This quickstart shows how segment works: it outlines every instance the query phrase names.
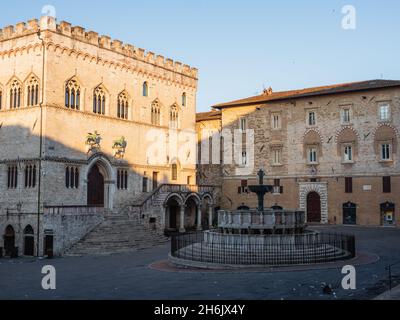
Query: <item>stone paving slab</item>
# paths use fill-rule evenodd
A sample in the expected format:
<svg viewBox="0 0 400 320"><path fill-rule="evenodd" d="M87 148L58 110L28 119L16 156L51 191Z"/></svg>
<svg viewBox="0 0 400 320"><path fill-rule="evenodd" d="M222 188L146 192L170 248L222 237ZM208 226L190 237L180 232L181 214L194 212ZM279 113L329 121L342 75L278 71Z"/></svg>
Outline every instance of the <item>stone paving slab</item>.
<svg viewBox="0 0 400 320"><path fill-rule="evenodd" d="M66 257L49 260L27 259L8 260L0 258L0 299L13 300L76 299L80 300L91 299L100 300L104 299L185 300L223 300L227 299L240 300L256 299L261 300L299 300L372 299L388 290L388 273L385 267L400 260L400 230L391 228L335 227L323 227L327 232L355 233L357 240L356 244L358 252L367 252L380 256L378 262L356 266L357 276L357 290L342 290L341 283L343 277L340 267L300 271L290 270L279 272L194 272L167 272L151 269L151 265L158 261L166 260L169 252L168 244L140 251L102 256ZM53 291L46 291L41 288L42 274L42 266L52 264L57 270L57 289ZM393 269L393 286L400 285L400 270ZM332 285L333 293L329 295L323 294L322 287L324 283Z"/></svg>
<svg viewBox="0 0 400 320"><path fill-rule="evenodd" d="M400 285L390 290L389 290L378 296L373 300L400 300Z"/></svg>
<svg viewBox="0 0 400 320"><path fill-rule="evenodd" d="M347 265L360 266L375 263L380 260L378 255L365 252L359 252L355 258L351 259L325 263L290 266L273 266L267 267L233 266L225 269L222 267L218 269L212 268L209 269L205 268L187 267L176 265L172 262L168 260L157 261L149 266L151 269L168 272L187 272L191 273L198 272L215 272L224 273L228 272L245 273L253 272L266 273L308 271L328 269L340 269Z"/></svg>

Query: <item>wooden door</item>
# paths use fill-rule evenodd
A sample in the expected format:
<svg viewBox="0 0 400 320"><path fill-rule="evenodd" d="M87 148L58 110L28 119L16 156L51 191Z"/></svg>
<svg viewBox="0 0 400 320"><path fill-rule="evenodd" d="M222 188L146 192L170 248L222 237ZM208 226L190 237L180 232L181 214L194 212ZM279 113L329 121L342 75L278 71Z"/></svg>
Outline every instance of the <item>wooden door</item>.
<svg viewBox="0 0 400 320"><path fill-rule="evenodd" d="M4 237L4 244L5 256L11 256L14 250L15 246L15 234L14 230L12 226L8 226L6 229Z"/></svg>
<svg viewBox="0 0 400 320"><path fill-rule="evenodd" d="M87 192L88 200L87 199L88 206L104 206L104 178L99 169L97 165L95 165L91 170L88 176L88 188Z"/></svg>
<svg viewBox="0 0 400 320"><path fill-rule="evenodd" d="M356 205L353 203L350 202L343 205L343 224L352 225L356 225L357 218L356 217Z"/></svg>
<svg viewBox="0 0 400 320"><path fill-rule="evenodd" d="M315 192L312 192L308 194L307 199L307 221L309 222L320 223L321 221L321 203L319 194Z"/></svg>
<svg viewBox="0 0 400 320"><path fill-rule="evenodd" d="M27 256L34 256L34 237L31 235L26 235L24 241L24 255Z"/></svg>

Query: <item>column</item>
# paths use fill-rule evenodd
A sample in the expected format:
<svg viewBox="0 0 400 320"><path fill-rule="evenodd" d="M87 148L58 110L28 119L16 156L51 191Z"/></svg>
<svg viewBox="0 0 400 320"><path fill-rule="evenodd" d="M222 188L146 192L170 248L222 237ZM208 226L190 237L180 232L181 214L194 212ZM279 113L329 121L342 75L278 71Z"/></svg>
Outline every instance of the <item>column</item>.
<svg viewBox="0 0 400 320"><path fill-rule="evenodd" d="M209 224L209 228L212 229L213 225L213 207L214 206L210 205L208 207Z"/></svg>
<svg viewBox="0 0 400 320"><path fill-rule="evenodd" d="M202 230L202 214L201 210L202 208L200 204L197 207L197 229L198 231Z"/></svg>
<svg viewBox="0 0 400 320"><path fill-rule="evenodd" d="M185 209L186 207L183 203L180 207L180 225L179 232L184 233L186 231L185 228Z"/></svg>

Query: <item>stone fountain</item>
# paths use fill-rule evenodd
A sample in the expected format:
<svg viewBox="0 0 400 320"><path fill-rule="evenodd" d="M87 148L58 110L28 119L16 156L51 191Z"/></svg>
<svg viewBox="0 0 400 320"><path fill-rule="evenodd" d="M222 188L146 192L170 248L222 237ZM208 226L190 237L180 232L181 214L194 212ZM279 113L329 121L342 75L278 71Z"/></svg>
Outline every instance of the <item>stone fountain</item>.
<svg viewBox="0 0 400 320"><path fill-rule="evenodd" d="M273 186L269 185L264 185L264 179L265 173L261 168L258 173L259 181L259 185L255 185L249 186L249 190L252 192L257 194L258 200L258 210L260 211L264 211L264 198L265 194L270 193L272 193L273 189Z"/></svg>
<svg viewBox="0 0 400 320"><path fill-rule="evenodd" d="M324 263L351 258L355 257L355 241L354 236L348 235L326 234L306 229L306 215L304 211L296 210L278 210L263 207L265 194L273 192L273 186L264 184L265 172L261 169L258 173L259 181L258 185L249 186L250 191L256 194L258 199L258 209L238 210L232 211L222 210L218 211L218 228L204 232L184 234L173 236L171 240L171 252L169 256L170 262L176 265L190 267L219 269L224 268L240 268Z"/></svg>

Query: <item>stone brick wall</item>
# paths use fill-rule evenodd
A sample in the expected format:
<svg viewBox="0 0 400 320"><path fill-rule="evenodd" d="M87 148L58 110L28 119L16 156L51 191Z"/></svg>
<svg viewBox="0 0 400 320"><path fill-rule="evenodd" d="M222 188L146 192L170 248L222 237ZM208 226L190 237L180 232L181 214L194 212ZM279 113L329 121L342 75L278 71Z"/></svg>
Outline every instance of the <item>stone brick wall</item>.
<svg viewBox="0 0 400 320"><path fill-rule="evenodd" d="M291 101L287 101L223 109L222 116L222 128L230 130L239 129L239 117L246 117L248 129L254 129L255 139L255 160L253 174L237 175L236 171L237 165L224 164L222 169L224 173L222 185L223 195L221 202L223 208L234 209L243 203L256 208L256 196L248 194L238 194L238 188L241 184L241 180L248 180L248 184L257 183L256 173L261 167L266 171L269 184L273 184L275 179L279 179L285 193L276 195L267 195L267 206L277 204L287 208L298 208L300 204L299 183L316 179L320 182L327 183L328 201L328 222L342 223L342 205L349 200L357 204L357 223L364 225L380 225L380 204L389 201L395 203L398 222L400 218L399 185L400 174L399 151L398 145L400 136L397 128L400 126L400 90L396 88L388 88L361 92L295 99ZM389 136L393 144L393 161L380 162L377 143L385 135ZM308 139L319 139L319 163L314 166L307 165L305 149ZM343 163L342 159L341 144L350 139L354 145L354 163L350 164ZM378 107L381 102L389 102L391 109L391 120L381 123L378 117ZM350 124L341 124L340 111L344 106L351 108L352 119ZM392 191L389 195L382 192L382 176L392 176ZM317 117L316 127L307 127L306 122L307 110L315 110ZM271 130L271 114L281 114L281 130ZM282 151L282 165L272 165L272 151L279 147ZM353 177L353 194L344 194L344 177ZM363 185L371 186L373 191L363 191Z"/></svg>

